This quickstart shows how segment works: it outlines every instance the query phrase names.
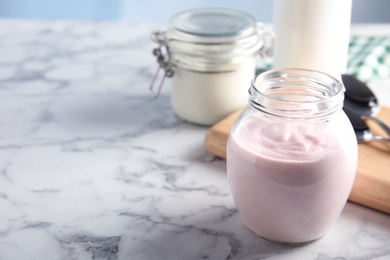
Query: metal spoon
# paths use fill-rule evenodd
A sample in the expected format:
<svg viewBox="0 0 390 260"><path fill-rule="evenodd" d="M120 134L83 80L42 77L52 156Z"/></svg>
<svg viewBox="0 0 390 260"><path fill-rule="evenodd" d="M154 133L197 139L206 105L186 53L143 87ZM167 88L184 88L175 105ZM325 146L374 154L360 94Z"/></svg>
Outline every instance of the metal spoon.
<svg viewBox="0 0 390 260"><path fill-rule="evenodd" d="M383 122L377 118L372 115L376 114L380 108L378 101L376 97L369 87L363 82L353 76L344 74L342 77L343 83L345 87L345 91L344 110L351 121L354 127L355 131L361 140L359 141L363 141L367 139L379 141L383 139L383 137L373 137L367 125L363 119L367 119L371 120L383 129L390 138L390 128ZM363 138L363 133L365 133L365 137Z"/></svg>
<svg viewBox="0 0 390 260"><path fill-rule="evenodd" d="M344 106L348 107L357 114L371 117L372 116L379 112L380 107L378 101L378 100L367 84L366 84L355 77L351 75L344 74L342 77L342 81L345 88L345 95Z"/></svg>

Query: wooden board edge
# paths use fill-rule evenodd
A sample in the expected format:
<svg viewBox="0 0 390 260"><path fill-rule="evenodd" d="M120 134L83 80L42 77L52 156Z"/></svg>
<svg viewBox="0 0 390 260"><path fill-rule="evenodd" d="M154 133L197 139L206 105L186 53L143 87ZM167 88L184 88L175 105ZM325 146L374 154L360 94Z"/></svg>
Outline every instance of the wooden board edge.
<svg viewBox="0 0 390 260"><path fill-rule="evenodd" d="M357 173L354 182L350 195L348 200L358 204L362 205L390 214L390 203L389 188L390 184L381 182L374 178L361 174Z"/></svg>
<svg viewBox="0 0 390 260"><path fill-rule="evenodd" d="M223 134L213 131L208 130L206 134L205 141L205 146L208 151L212 154L217 156L223 159L226 159L226 152L227 138L224 137ZM213 141L210 140L215 140Z"/></svg>

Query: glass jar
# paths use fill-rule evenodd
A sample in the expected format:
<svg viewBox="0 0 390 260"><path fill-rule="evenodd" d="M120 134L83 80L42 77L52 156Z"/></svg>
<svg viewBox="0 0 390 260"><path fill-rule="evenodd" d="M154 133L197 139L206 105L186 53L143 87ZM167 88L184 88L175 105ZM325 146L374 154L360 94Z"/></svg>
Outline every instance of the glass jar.
<svg viewBox="0 0 390 260"><path fill-rule="evenodd" d="M153 78L150 87L156 98L166 77L172 77L171 94L172 107L177 115L190 122L203 125L210 125L215 123L246 104L248 96L247 90L255 73L256 59L259 57L272 56L273 46L273 34L265 29L263 25L248 14L237 11L224 9L197 9L180 13L173 16L166 31L157 32L152 35L152 39L160 45L154 51L160 66ZM164 73L156 91L152 89L160 71Z"/></svg>
<svg viewBox="0 0 390 260"><path fill-rule="evenodd" d="M334 78L322 72L300 69L278 69L263 73L254 78L250 90L249 104L235 121L228 140L227 149L227 168L231 192L241 219L246 226L258 236L271 241L287 243L303 243L318 239L323 236L342 211L352 188L357 166L357 140L349 120L342 109L344 96L342 84Z"/></svg>

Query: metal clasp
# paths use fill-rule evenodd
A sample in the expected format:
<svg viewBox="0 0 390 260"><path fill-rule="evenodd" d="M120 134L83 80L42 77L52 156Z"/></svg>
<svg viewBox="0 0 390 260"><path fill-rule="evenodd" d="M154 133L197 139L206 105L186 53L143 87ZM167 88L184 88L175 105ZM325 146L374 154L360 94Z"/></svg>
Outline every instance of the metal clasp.
<svg viewBox="0 0 390 260"><path fill-rule="evenodd" d="M153 98L156 99L159 95L164 82L166 77L170 78L173 76L174 72L172 69L171 57L170 53L169 48L166 41L165 32L157 31L152 34L152 40L157 43L158 43L158 47L153 49L153 55L157 57L157 62L159 66L154 74L151 82L149 88ZM154 86L160 74L161 69L164 72L156 90L154 90Z"/></svg>
<svg viewBox="0 0 390 260"><path fill-rule="evenodd" d="M264 43L263 45L258 52L261 58L270 57L272 58L275 47L275 34L272 32L266 29L266 27L261 23L257 22L256 24L257 30L258 35L262 36Z"/></svg>

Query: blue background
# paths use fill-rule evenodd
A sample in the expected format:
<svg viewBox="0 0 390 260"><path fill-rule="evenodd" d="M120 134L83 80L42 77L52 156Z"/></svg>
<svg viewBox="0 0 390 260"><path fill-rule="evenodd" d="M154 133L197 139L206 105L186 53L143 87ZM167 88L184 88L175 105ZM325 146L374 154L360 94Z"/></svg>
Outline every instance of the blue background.
<svg viewBox="0 0 390 260"><path fill-rule="evenodd" d="M194 8L211 7L220 7L237 9L251 14L259 21L266 23L272 22L272 0L165 0L167 1L159 0L0 0L0 17L4 17L42 19L62 19L97 21L106 20L116 20L134 22L138 22L145 21L149 22L166 23L172 15L181 11ZM390 23L390 0L353 0L352 23Z"/></svg>

